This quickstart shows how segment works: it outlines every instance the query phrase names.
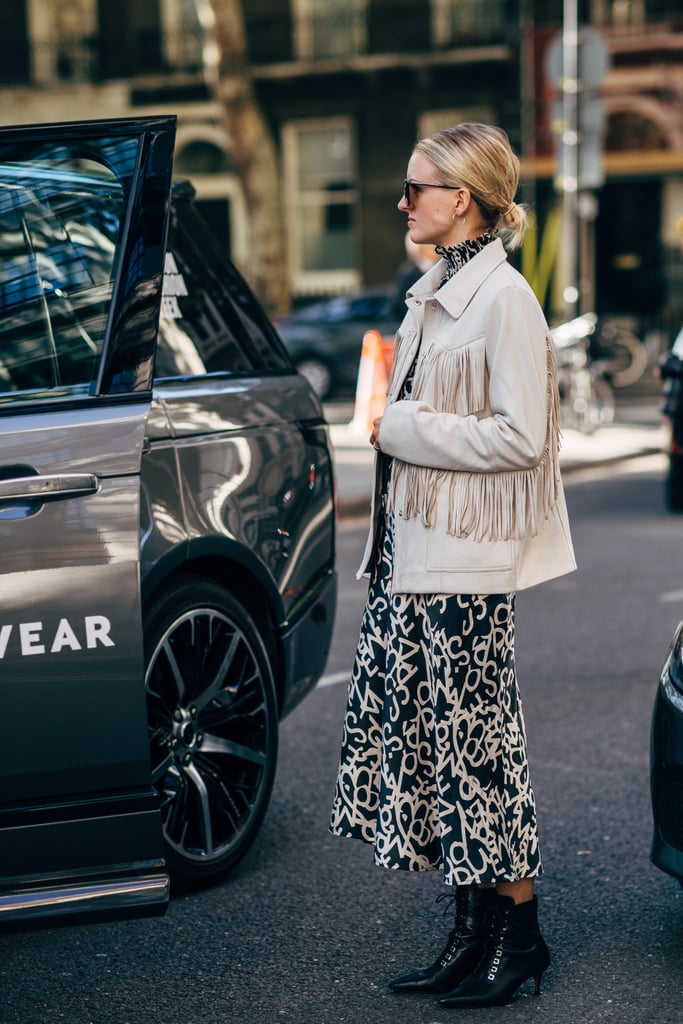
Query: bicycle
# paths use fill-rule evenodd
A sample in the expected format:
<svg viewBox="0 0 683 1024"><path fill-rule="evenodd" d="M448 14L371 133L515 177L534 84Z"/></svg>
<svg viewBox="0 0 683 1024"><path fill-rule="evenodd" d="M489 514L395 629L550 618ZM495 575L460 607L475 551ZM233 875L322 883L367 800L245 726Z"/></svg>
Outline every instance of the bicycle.
<svg viewBox="0 0 683 1024"><path fill-rule="evenodd" d="M563 429L574 429L589 434L602 425L613 421L615 408L613 392L608 379L600 367L593 364L590 357L590 340L597 323L596 314L588 313L552 328L551 333L555 347L560 401L560 424Z"/></svg>
<svg viewBox="0 0 683 1024"><path fill-rule="evenodd" d="M590 338L589 353L593 364L604 376L613 388L621 389L633 385L643 377L648 367L648 354L645 345L625 324L613 319L597 320L595 328Z"/></svg>

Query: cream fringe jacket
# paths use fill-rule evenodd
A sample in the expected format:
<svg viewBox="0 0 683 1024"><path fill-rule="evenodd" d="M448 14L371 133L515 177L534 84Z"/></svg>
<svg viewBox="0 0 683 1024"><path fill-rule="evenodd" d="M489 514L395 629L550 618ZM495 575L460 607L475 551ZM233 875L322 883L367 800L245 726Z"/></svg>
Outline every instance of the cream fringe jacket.
<svg viewBox="0 0 683 1024"><path fill-rule="evenodd" d="M381 452L393 458L390 492L384 503L394 514L393 593L489 594L515 592L576 569L559 466L558 394L553 347L542 311L526 280L508 264L503 244L496 238L458 270L442 288L437 288L446 268L441 260L407 292L407 313L397 334L393 367L380 434ZM380 490L380 457L376 459L372 523L359 576L370 573L382 500ZM410 399L396 400L419 351Z"/></svg>

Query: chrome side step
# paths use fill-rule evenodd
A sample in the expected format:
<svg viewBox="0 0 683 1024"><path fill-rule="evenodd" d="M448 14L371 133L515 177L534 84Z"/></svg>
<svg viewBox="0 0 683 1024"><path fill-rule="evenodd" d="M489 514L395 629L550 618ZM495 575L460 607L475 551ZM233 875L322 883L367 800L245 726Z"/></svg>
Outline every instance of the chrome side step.
<svg viewBox="0 0 683 1024"><path fill-rule="evenodd" d="M0 893L0 923L30 921L35 918L52 918L76 915L106 916L127 911L132 915L152 912L163 913L168 902L170 893L169 876L165 873L115 879L94 883L38 887L16 890L10 893Z"/></svg>

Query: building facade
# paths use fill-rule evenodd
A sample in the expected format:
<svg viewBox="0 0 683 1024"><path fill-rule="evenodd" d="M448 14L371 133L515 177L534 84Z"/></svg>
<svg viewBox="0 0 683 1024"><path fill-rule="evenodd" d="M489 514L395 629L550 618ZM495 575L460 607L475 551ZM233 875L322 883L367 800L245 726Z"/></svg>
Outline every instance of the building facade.
<svg viewBox="0 0 683 1024"><path fill-rule="evenodd" d="M551 318L559 313L555 271L561 258L558 174L558 75L552 59L562 25L563 0L249 0L242 3L254 90L271 128L281 159L281 187L286 216L290 289L294 301L391 281L403 256L404 220L395 208L414 139L458 120L487 120L503 125L523 159L523 198L536 211L537 227L521 260L534 277ZM581 127L600 139L577 197L582 306L637 320L640 329L672 328L683 320L683 257L676 225L683 215L683 16L679 0L582 0L579 20L595 34L606 54L604 74L581 94L590 123ZM177 171L192 178L211 221L238 263L248 247L248 228L239 179L230 163L230 149L211 90L211 11L208 0L3 0L0 18L0 119L6 123L173 111L179 115ZM587 80L596 59L592 50L584 61Z"/></svg>
<svg viewBox="0 0 683 1024"><path fill-rule="evenodd" d="M209 0L4 0L0 6L0 123L12 124L173 113L178 115L176 173L192 179L208 219L237 263L246 261L248 232L242 190L228 154L229 148L210 82L216 64L211 53L211 11Z"/></svg>

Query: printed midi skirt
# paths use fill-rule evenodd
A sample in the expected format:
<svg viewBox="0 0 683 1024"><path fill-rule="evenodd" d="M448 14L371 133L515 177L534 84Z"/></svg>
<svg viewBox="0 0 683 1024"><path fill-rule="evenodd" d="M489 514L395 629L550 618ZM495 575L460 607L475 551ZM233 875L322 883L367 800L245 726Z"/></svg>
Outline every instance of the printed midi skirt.
<svg viewBox="0 0 683 1024"><path fill-rule="evenodd" d="M391 595L393 535L391 515L386 521L369 590L349 692L330 829L335 835L359 838L374 845L375 863L392 869L431 870L443 868L445 883L452 885L513 881L541 874L534 797L530 787L523 714L516 681L514 657L514 595Z"/></svg>

